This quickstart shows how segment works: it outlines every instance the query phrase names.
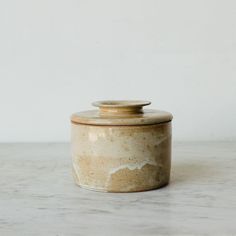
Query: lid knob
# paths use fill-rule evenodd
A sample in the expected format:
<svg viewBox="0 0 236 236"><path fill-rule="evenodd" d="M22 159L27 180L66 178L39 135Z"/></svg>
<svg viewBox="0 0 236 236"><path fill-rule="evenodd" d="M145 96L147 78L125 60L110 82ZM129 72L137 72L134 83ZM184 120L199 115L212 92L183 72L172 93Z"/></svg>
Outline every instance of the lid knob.
<svg viewBox="0 0 236 236"><path fill-rule="evenodd" d="M118 116L135 114L139 114L143 113L143 106L145 106L151 104L151 102L147 101L127 100L109 100L105 101L98 101L91 104L99 108L100 115L114 116Z"/></svg>

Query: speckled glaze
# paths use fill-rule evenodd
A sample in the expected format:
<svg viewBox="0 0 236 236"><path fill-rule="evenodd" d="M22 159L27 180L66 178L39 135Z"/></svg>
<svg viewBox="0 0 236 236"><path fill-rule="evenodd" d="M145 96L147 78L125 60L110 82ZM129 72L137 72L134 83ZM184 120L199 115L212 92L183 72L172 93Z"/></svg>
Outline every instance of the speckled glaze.
<svg viewBox="0 0 236 236"><path fill-rule="evenodd" d="M149 190L159 188L169 183L170 176L171 158L171 124L172 114L165 112L152 110L148 112L142 111L142 106L150 104L149 102L135 101L104 101L93 104L99 106L100 110L97 115L97 111L79 113L72 115L72 152L73 174L75 180L78 185L84 188L98 191L111 192L129 192ZM78 124L78 120L83 122ZM83 115L89 113L89 116Z"/></svg>

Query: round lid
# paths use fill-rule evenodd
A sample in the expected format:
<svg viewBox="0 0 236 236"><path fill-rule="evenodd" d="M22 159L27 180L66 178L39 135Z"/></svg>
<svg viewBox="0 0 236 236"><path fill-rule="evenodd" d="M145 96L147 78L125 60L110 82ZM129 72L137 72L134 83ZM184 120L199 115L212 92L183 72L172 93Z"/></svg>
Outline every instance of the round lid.
<svg viewBox="0 0 236 236"><path fill-rule="evenodd" d="M95 125L109 125L113 126L118 125L145 125L162 123L171 121L173 117L171 113L165 111L149 109L143 109L143 107L152 104L148 101L126 100L108 100L106 101L100 101L92 103L92 104L100 109L96 110L92 110L79 112L72 115L71 118L72 123L86 124Z"/></svg>

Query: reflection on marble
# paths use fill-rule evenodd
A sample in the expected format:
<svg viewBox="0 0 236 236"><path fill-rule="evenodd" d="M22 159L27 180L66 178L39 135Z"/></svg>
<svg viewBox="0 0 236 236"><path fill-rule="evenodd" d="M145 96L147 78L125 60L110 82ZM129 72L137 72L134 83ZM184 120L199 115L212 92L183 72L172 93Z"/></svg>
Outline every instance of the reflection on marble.
<svg viewBox="0 0 236 236"><path fill-rule="evenodd" d="M156 235L236 235L236 143L228 143L180 143L174 144L172 162L172 176L170 184L166 187L158 190L138 193L121 193L117 194L93 192L81 189L74 184L71 174L71 165L69 144L0 144L0 236L17 235L51 235L67 236L74 235Z"/></svg>

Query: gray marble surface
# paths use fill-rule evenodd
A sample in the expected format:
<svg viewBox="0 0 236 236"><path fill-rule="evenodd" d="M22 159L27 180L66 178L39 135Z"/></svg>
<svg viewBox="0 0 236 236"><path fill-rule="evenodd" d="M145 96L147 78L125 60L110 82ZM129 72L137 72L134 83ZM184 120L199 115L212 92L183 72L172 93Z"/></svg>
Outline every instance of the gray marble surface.
<svg viewBox="0 0 236 236"><path fill-rule="evenodd" d="M71 174L69 144L0 144L0 236L17 235L25 236L32 235L68 236L73 235L137 235L236 235L236 142L206 142L204 143L176 143L173 148L172 177L170 185L159 190L138 193L118 194L93 192L81 189L74 184Z"/></svg>

